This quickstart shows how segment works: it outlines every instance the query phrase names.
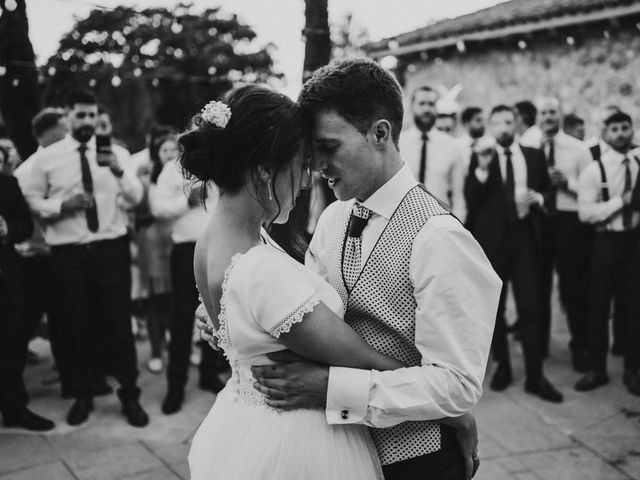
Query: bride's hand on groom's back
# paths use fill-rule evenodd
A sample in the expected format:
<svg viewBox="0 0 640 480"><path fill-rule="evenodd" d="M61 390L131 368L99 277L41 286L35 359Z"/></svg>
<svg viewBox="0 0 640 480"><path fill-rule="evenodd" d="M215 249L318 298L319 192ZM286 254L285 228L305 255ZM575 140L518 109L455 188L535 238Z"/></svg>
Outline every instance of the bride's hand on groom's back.
<svg viewBox="0 0 640 480"><path fill-rule="evenodd" d="M253 374L256 379L254 387L266 396L265 402L271 407L281 409L324 408L326 401L326 396L328 381L329 367L306 359L288 350L268 354L269 359L277 363L273 365L259 366L252 367Z"/></svg>

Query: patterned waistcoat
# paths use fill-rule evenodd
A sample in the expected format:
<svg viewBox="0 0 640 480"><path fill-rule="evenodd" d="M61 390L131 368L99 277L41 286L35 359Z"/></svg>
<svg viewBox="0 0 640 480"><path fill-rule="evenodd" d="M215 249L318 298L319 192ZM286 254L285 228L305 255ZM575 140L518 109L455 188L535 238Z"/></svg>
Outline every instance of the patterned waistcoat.
<svg viewBox="0 0 640 480"><path fill-rule="evenodd" d="M385 354L396 358L409 366L420 366L421 355L415 346L415 311L417 306L409 273L410 258L415 237L429 218L450 213L419 185L409 191L393 215L366 262L351 294L346 291L341 270L342 249L351 210L352 202L346 202L338 208L335 237L330 240L327 265L330 284L337 290L346 306L345 321L361 335L372 347ZM389 428L370 430L382 464L386 465L440 450L440 428L438 423L423 421L419 422L405 422Z"/></svg>

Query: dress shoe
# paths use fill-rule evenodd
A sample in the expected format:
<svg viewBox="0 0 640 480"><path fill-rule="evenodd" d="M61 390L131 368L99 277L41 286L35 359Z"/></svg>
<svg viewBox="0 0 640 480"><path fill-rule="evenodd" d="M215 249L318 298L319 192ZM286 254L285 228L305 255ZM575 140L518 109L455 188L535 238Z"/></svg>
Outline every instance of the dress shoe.
<svg viewBox="0 0 640 480"><path fill-rule="evenodd" d="M640 374L637 372L629 371L625 371L623 375L623 382L629 392L630 393L637 396L640 396Z"/></svg>
<svg viewBox="0 0 640 480"><path fill-rule="evenodd" d="M212 377L205 380L201 378L199 381L199 388L205 391L209 391L216 394L220 392L224 388L225 384L219 379L217 375L212 376Z"/></svg>
<svg viewBox="0 0 640 480"><path fill-rule="evenodd" d="M608 383L609 381L609 377L605 371L592 371L587 373L577 381L574 387L576 391L590 391L595 389Z"/></svg>
<svg viewBox="0 0 640 480"><path fill-rule="evenodd" d="M587 373L590 369L590 362L588 353L585 351L576 351L572 353L571 362L572 360L572 366L575 371L579 373Z"/></svg>
<svg viewBox="0 0 640 480"><path fill-rule="evenodd" d="M503 391L511 384L512 380L512 374L511 369L509 366L502 364L498 364L492 378L490 382L490 386L491 390L496 391Z"/></svg>
<svg viewBox="0 0 640 480"><path fill-rule="evenodd" d="M36 431L47 431L55 428L55 424L51 421L32 412L25 407L17 413L3 416L3 420L4 426L9 427L23 428L27 430Z"/></svg>
<svg viewBox="0 0 640 480"><path fill-rule="evenodd" d="M79 425L87 421L90 413L93 409L93 399L90 397L78 397L72 406L67 415L67 423L72 426Z"/></svg>
<svg viewBox="0 0 640 480"><path fill-rule="evenodd" d="M142 407L138 401L132 399L130 400L126 400L122 402L122 412L127 419L128 423L133 426L138 427L142 427L146 426L149 422L149 418L147 414Z"/></svg>
<svg viewBox="0 0 640 480"><path fill-rule="evenodd" d="M161 408L163 413L167 415L173 414L177 412L181 409L184 398L184 395L182 391L169 390L167 394L162 403Z"/></svg>
<svg viewBox="0 0 640 480"><path fill-rule="evenodd" d="M544 376L536 379L527 379L524 387L526 392L538 396L542 399L550 402L559 403L563 401L563 396Z"/></svg>

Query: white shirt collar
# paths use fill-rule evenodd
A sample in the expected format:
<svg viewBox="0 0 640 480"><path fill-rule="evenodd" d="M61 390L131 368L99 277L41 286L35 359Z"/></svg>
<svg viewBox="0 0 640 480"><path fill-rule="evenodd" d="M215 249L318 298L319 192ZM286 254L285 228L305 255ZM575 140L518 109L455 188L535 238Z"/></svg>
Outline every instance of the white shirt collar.
<svg viewBox="0 0 640 480"><path fill-rule="evenodd" d="M360 204L373 212L389 220L395 211L409 191L418 184L408 166L405 163L397 173L365 201Z"/></svg>

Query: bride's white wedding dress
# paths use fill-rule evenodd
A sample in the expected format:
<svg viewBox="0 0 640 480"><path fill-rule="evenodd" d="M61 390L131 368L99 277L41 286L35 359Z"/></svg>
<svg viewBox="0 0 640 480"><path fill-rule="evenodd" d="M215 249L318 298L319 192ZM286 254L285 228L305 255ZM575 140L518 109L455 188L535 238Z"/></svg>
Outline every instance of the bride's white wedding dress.
<svg viewBox="0 0 640 480"><path fill-rule="evenodd" d="M281 333L287 332L321 301L338 315L343 317L343 305L337 293L317 275L270 245L260 245L243 254L236 254L225 273L220 306L218 341L229 361L233 374L194 437L189 456L189 463L192 480L279 480L290 479L319 480L367 480L383 478L377 455L366 428L361 425L346 425L328 426L324 410L305 410L285 411L272 409L264 403L264 397L252 386L254 382L250 366L271 364L265 354L285 349L278 339Z"/></svg>

